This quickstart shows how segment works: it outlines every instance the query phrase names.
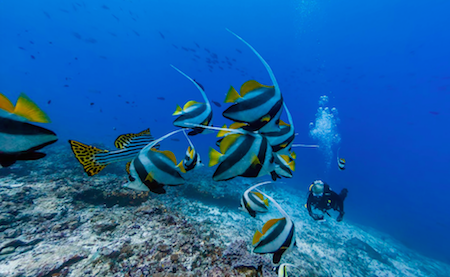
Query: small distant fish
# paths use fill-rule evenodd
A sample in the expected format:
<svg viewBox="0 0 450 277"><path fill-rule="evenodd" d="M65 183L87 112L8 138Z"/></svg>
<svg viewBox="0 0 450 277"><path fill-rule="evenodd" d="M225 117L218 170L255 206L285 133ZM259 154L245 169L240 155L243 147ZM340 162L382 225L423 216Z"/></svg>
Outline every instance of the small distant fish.
<svg viewBox="0 0 450 277"><path fill-rule="evenodd" d="M198 45L195 41L194 44L199 48L200 48L199 43Z"/></svg>
<svg viewBox="0 0 450 277"><path fill-rule="evenodd" d="M205 51L209 53L211 53L209 49L205 48L204 49Z"/></svg>
<svg viewBox="0 0 450 277"><path fill-rule="evenodd" d="M183 166L186 171L188 171L199 168L200 167L204 165L201 163L200 154L195 150L194 146L184 130L183 131L183 132L185 136L188 141L189 145L185 155L185 157L183 161Z"/></svg>
<svg viewBox="0 0 450 277"><path fill-rule="evenodd" d="M158 32L162 39L165 39L165 36L162 34L164 33L162 33L158 31Z"/></svg>
<svg viewBox="0 0 450 277"><path fill-rule="evenodd" d="M34 42L32 41L28 41L31 43L29 44L34 44Z"/></svg>
<svg viewBox="0 0 450 277"><path fill-rule="evenodd" d="M51 19L50 15L46 12L44 11L43 10L44 15L48 18Z"/></svg>
<svg viewBox="0 0 450 277"><path fill-rule="evenodd" d="M345 170L345 168L346 160L342 158L339 157L339 153L340 147L337 152L337 160L338 166L340 170Z"/></svg>
<svg viewBox="0 0 450 277"><path fill-rule="evenodd" d="M18 97L15 107L7 97L0 93L0 163L1 167L7 167L13 164L18 160L36 160L45 157L46 153L35 152L44 147L57 141L57 137L55 133L47 129L28 123L27 121L42 123L46 123L50 122L49 117L29 98L23 93Z"/></svg>
<svg viewBox="0 0 450 277"><path fill-rule="evenodd" d="M47 100L49 101L46 103L51 104L51 100Z"/></svg>
<svg viewBox="0 0 450 277"><path fill-rule="evenodd" d="M132 30L137 36L141 36L140 35L137 31L133 30Z"/></svg>
<svg viewBox="0 0 450 277"><path fill-rule="evenodd" d="M179 49L179 47L177 45L173 44L172 45L174 48Z"/></svg>
<svg viewBox="0 0 450 277"><path fill-rule="evenodd" d="M101 149L78 142L79 141L69 140L73 153L82 166L85 172L90 176L96 175L109 164L121 161L131 161L145 146L154 141L154 139L150 132L150 128L138 133L123 134L117 137L114 143L115 147L120 150L110 151ZM158 150L159 145L153 146Z"/></svg>
<svg viewBox="0 0 450 277"><path fill-rule="evenodd" d="M175 186L184 184L185 180L180 173L186 173L181 160L178 164L175 156L170 150L160 151L153 148L158 143L176 133L183 131L183 129L179 129L168 134L152 142L143 148L135 158L128 164L129 178L129 182L124 185L125 187L141 191L151 191L158 194L166 194L165 185Z"/></svg>
<svg viewBox="0 0 450 277"><path fill-rule="evenodd" d="M92 106L96 103L93 102L91 102L90 105Z"/></svg>
<svg viewBox="0 0 450 277"><path fill-rule="evenodd" d="M163 97L157 97L158 100L165 100L165 98Z"/></svg>
<svg viewBox="0 0 450 277"><path fill-rule="evenodd" d="M52 44L52 41L49 41L49 44Z"/></svg>
<svg viewBox="0 0 450 277"><path fill-rule="evenodd" d="M217 106L217 107L221 107L221 104L219 102L212 100L211 102Z"/></svg>
<svg viewBox="0 0 450 277"><path fill-rule="evenodd" d="M236 48L236 50L238 53L242 53L242 51Z"/></svg>
<svg viewBox="0 0 450 277"><path fill-rule="evenodd" d="M440 113L441 112L431 111L428 113L435 115L439 115Z"/></svg>
<svg viewBox="0 0 450 277"><path fill-rule="evenodd" d="M72 35L76 37L78 39L82 39L82 37L79 33L75 32L72 32Z"/></svg>
<svg viewBox="0 0 450 277"><path fill-rule="evenodd" d="M113 15L112 15L117 21L121 21L120 20L117 16Z"/></svg>
<svg viewBox="0 0 450 277"><path fill-rule="evenodd" d="M29 56L33 59L35 59L35 56L31 55Z"/></svg>
<svg viewBox="0 0 450 277"><path fill-rule="evenodd" d="M93 38L88 38L84 40L85 42L94 44L97 43L97 40Z"/></svg>
<svg viewBox="0 0 450 277"><path fill-rule="evenodd" d="M171 138L172 142L173 141L179 142L180 140L176 138Z"/></svg>
<svg viewBox="0 0 450 277"><path fill-rule="evenodd" d="M19 46L18 48L22 50L27 50L24 48Z"/></svg>
<svg viewBox="0 0 450 277"><path fill-rule="evenodd" d="M189 51L189 49L185 47L180 47L185 51Z"/></svg>
<svg viewBox="0 0 450 277"><path fill-rule="evenodd" d="M78 60L78 58L76 57L73 59Z"/></svg>
<svg viewBox="0 0 450 277"><path fill-rule="evenodd" d="M107 59L107 57L105 56L100 56L102 55L98 56L103 59Z"/></svg>
<svg viewBox="0 0 450 277"><path fill-rule="evenodd" d="M63 9L60 8L59 10L66 13L71 13L67 10Z"/></svg>
<svg viewBox="0 0 450 277"><path fill-rule="evenodd" d="M204 87L198 82L194 79L193 79L196 84L199 85L202 90L205 91Z"/></svg>
<svg viewBox="0 0 450 277"><path fill-rule="evenodd" d="M264 199L264 197L261 193L257 191L252 191L254 190L258 187L265 184L271 183L272 182L269 181L265 182L259 183L251 187L244 192L241 198L241 204L240 209L250 214L250 216L255 217L257 213L267 213L268 211L269 204L268 199Z"/></svg>
<svg viewBox="0 0 450 277"><path fill-rule="evenodd" d="M108 6L104 5L102 5L102 8L106 10L110 10L110 8Z"/></svg>
<svg viewBox="0 0 450 277"><path fill-rule="evenodd" d="M66 84L65 86L64 84L64 87L68 87L70 86Z"/></svg>

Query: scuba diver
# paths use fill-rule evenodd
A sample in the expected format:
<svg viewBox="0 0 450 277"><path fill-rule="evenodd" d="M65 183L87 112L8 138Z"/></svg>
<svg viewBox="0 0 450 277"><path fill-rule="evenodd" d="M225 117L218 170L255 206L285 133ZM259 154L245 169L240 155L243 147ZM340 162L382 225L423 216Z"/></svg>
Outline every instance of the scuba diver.
<svg viewBox="0 0 450 277"><path fill-rule="evenodd" d="M315 220L323 220L324 216L316 214L312 212L312 207L322 211L323 213L330 214L326 211L330 209L335 210L339 212L339 216L337 218L338 222L342 221L344 214L344 207L343 203L349 191L345 188L338 194L330 189L329 185L320 180L315 180L311 185L309 189L310 192L308 196L306 206L308 210L310 216Z"/></svg>

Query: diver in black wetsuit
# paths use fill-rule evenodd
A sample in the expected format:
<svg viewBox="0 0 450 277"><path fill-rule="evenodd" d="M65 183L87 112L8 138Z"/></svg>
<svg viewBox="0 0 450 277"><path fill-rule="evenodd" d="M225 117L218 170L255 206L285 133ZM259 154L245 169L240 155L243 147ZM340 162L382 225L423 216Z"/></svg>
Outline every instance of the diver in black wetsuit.
<svg viewBox="0 0 450 277"><path fill-rule="evenodd" d="M320 210L323 212L328 214L327 210L332 209L337 211L340 213L337 219L338 222L342 221L344 214L344 207L343 202L347 196L348 190L345 188L341 191L339 195L335 192L330 189L329 185L320 180L315 180L311 185L309 190L310 192L308 196L306 207L307 207L309 214L314 220L321 220L325 217L323 215L319 215L312 212L312 207Z"/></svg>

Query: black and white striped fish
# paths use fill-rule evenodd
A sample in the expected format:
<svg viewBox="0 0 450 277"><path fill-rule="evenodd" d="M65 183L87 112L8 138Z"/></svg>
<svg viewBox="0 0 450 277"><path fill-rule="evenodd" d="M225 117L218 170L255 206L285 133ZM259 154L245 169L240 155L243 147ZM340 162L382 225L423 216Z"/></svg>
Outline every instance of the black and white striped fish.
<svg viewBox="0 0 450 277"><path fill-rule="evenodd" d="M279 131L273 132L266 132L262 133L268 140L274 152L281 154L288 155L294 140L295 136L295 131L292 117L285 103L284 104L284 108L288 116L289 124L285 123L281 119L279 124L280 128Z"/></svg>
<svg viewBox="0 0 450 277"><path fill-rule="evenodd" d="M170 65L177 71L191 81L198 89L201 93L204 99L205 103L202 103L191 100L186 103L183 108L177 105L177 108L173 115L179 115L177 119L174 120L173 124L177 127L188 128L192 128L192 124L203 125L207 126L211 123L212 117L212 110L211 105L206 95L202 86L183 72L174 66ZM194 128L187 134L191 135L195 135L204 132L205 129L201 128Z"/></svg>
<svg viewBox="0 0 450 277"><path fill-rule="evenodd" d="M199 168L200 167L204 165L201 162L200 155L195 149L191 141L184 131L183 132L184 134L189 143L188 149L187 149L185 157L183 161L183 165L186 171L188 171Z"/></svg>
<svg viewBox="0 0 450 277"><path fill-rule="evenodd" d="M129 182L123 185L125 187L142 191L151 191L158 194L163 194L167 191L164 189L164 185L175 186L184 184L184 179L179 172L183 173L187 172L185 171L181 161L177 163L175 156L170 150L160 151L154 148L155 145L164 139L180 131L184 131L182 129L174 131L156 140L144 147L139 153L131 162L129 166Z"/></svg>
<svg viewBox="0 0 450 277"><path fill-rule="evenodd" d="M292 178L293 176L292 170L293 171L295 171L295 160L289 156L287 155L279 155L278 153L274 153L274 160L275 168L274 172L271 172L272 179L275 181L278 178L284 177L287 178Z"/></svg>
<svg viewBox="0 0 450 277"><path fill-rule="evenodd" d="M77 159L83 167L84 171L90 176L97 174L109 164L121 161L129 161L136 157L136 156L145 146L154 141L154 139L150 132L150 128L138 133L133 133L121 135L116 139L114 144L119 150L112 151L100 149L96 147L84 144L78 141L70 140L69 141L71 148ZM155 149L159 149L159 145L155 145Z"/></svg>
<svg viewBox="0 0 450 277"><path fill-rule="evenodd" d="M254 246L253 253L264 254L273 253L273 263L277 265L280 261L283 254L292 249L295 243L295 226L292 220L276 201L265 193L260 192L273 203L284 217L267 221L264 225L261 232L257 230L254 235L252 242L253 246Z"/></svg>
<svg viewBox="0 0 450 277"><path fill-rule="evenodd" d="M270 67L258 52L249 44L239 36L227 29L231 33L248 46L256 55L264 65L270 76L273 86L265 86L254 80L248 81L242 85L239 94L232 86L228 92L225 101L227 103L235 103L224 111L223 116L228 119L238 122L244 122L249 124L244 129L252 131L258 130L261 132L274 132L279 130L278 123L282 110L283 99L278 84Z"/></svg>
<svg viewBox="0 0 450 277"><path fill-rule="evenodd" d="M346 160L342 158L339 157L339 153L340 147L337 152L337 160L338 166L340 170L345 170L345 168Z"/></svg>
<svg viewBox="0 0 450 277"><path fill-rule="evenodd" d="M266 138L260 134L248 132L241 132L243 133L228 134L220 143L220 152L216 151L212 147L209 154L210 160L209 166L219 165L213 175L213 180L215 181L228 180L238 176L247 177L258 177L269 173L274 170L272 150Z"/></svg>
<svg viewBox="0 0 450 277"><path fill-rule="evenodd" d="M15 106L11 103L7 97L0 93L0 168L9 166L13 164L18 160L36 160L45 157L47 154L36 151L42 148L57 141L57 137L54 132L42 127L25 122L30 121L43 123L47 123L50 121L47 115L32 101L26 95L22 93L19 97Z"/></svg>
<svg viewBox="0 0 450 277"><path fill-rule="evenodd" d="M258 191L254 191L256 188L262 185L267 184L272 182L269 181L265 182L259 183L251 187L244 192L241 198L241 209L249 213L251 217L256 217L257 212L258 213L266 213L268 212L269 202L268 204L268 199L264 199L264 196Z"/></svg>

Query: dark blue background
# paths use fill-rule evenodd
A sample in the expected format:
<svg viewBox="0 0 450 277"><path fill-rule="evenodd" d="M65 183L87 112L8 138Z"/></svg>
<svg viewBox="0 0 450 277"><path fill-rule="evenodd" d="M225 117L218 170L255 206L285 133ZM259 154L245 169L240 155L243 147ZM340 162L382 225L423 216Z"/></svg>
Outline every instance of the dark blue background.
<svg viewBox="0 0 450 277"><path fill-rule="evenodd" d="M346 202L346 221L367 225L391 234L406 245L430 256L450 262L450 214L449 209L450 183L447 177L450 167L450 110L450 32L449 1L144 1L36 1L10 1L0 2L0 91L15 101L20 92L25 92L47 112L53 121L48 127L56 131L63 141L69 138L88 143L102 142L111 147L116 136L123 133L141 131L149 126L156 137L174 130L172 113L177 104L183 105L188 100L203 100L193 85L168 65L172 63L202 84L211 100L222 102L230 85L237 87L252 77L266 85L271 82L262 65L249 49L224 29L229 28L239 34L255 47L271 65L294 118L299 143L316 143L309 135L309 123L314 121L320 95L329 95L329 106L338 108L340 121L337 130L341 137L341 144L332 146L334 151L341 146L341 156L347 159L347 169L340 173L333 159L331 168L327 168L325 156L317 149L296 149L298 155L296 175L287 183L305 193L310 182L317 178L325 179L336 191L348 186L350 192ZM206 161L209 146L214 143L213 134L192 138ZM206 59L212 56L204 48L218 55L219 62L235 59L231 70L225 63L222 71L216 64L210 73ZM180 142L169 141L165 144L181 159L187 146L180 135ZM221 116L224 106L214 107L214 124L219 126L226 122Z"/></svg>

